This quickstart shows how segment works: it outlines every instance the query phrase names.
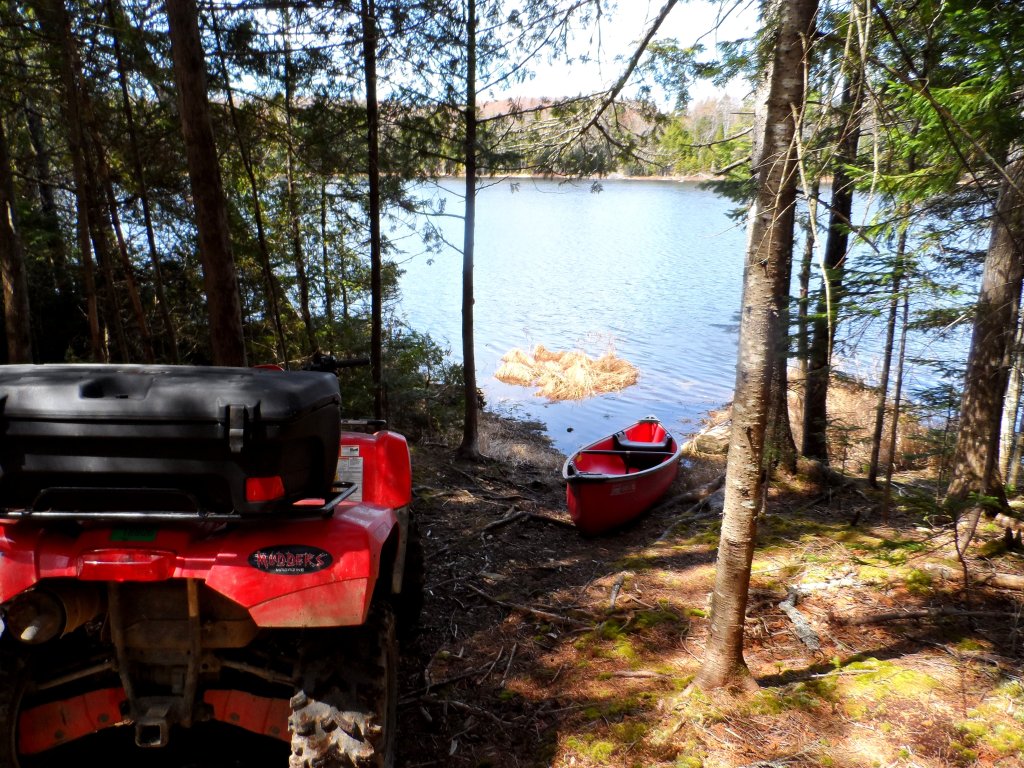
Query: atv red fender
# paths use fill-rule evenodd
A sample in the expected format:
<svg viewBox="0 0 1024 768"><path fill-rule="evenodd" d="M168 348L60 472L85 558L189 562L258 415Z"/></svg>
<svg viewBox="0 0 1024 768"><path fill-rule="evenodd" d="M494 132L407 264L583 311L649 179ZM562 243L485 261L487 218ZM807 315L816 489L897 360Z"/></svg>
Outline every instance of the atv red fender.
<svg viewBox="0 0 1024 768"><path fill-rule="evenodd" d="M341 466L347 461L362 467L343 467L350 475L361 472L361 501L342 501L331 518L240 523L217 530L195 525L117 524L86 528L73 537L26 521L0 523L0 604L45 579L68 579L83 581L139 582L194 578L248 610L257 627L320 627L358 625L365 621L380 571L383 547L399 526L399 512L411 499L411 472L407 441L395 432L381 432L374 435L343 434Z"/></svg>

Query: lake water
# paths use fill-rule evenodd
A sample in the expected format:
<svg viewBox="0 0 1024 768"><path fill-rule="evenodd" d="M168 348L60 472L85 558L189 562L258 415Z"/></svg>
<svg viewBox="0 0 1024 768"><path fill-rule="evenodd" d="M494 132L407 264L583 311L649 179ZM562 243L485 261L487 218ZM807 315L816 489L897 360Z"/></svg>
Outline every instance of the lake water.
<svg viewBox="0 0 1024 768"><path fill-rule="evenodd" d="M734 381L736 341L735 317L739 307L745 230L727 217L732 204L690 183L651 181L603 181L601 192L593 192L587 183L572 185L548 181L521 180L493 185L479 192L475 266L475 327L478 383L492 409L542 421L558 448L567 452L651 413L679 435L691 433L705 412L730 400ZM611 349L640 369L639 383L624 390L578 402L549 403L526 388L504 384L493 377L502 356L515 347L527 349L539 344L554 350L581 349L594 357ZM449 345L454 359L461 359L461 254L448 249L430 258L422 255L404 260L400 311L412 326ZM441 224L449 242L461 243L461 220L447 219ZM448 213L462 213L461 201L449 193Z"/></svg>
<svg viewBox="0 0 1024 768"><path fill-rule="evenodd" d="M701 416L732 399L746 225L728 217L735 204L688 182L605 180L596 194L587 183L572 185L548 181L521 180L490 185L479 192L475 267L475 323L478 383L493 410L542 421L557 447L565 453L653 413L680 437L698 430ZM526 388L505 384L493 378L503 355L516 346L527 350L539 344L554 350L581 349L594 357L611 349L640 369L639 383L620 392L577 402L550 403ZM461 360L461 254L448 248L437 255L404 258L400 310L411 326L450 346L452 358ZM838 368L864 380L875 381L883 331L880 319L841 323L834 361ZM941 337L912 335L908 358L963 359L970 328L964 322ZM935 383L930 369L912 364L905 383L907 393ZM438 222L448 242L462 244L462 220L450 217ZM461 198L442 189L449 214L462 214ZM914 300L928 305L928 294Z"/></svg>

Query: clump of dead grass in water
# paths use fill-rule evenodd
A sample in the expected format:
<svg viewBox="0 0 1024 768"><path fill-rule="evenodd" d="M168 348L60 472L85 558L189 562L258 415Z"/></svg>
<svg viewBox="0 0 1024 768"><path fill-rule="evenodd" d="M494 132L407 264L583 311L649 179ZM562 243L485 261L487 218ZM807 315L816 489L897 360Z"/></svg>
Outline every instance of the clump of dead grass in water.
<svg viewBox="0 0 1024 768"><path fill-rule="evenodd" d="M534 386L538 388L537 395L553 401L580 400L596 395L619 391L636 383L639 377L639 370L626 360L619 358L611 351L593 359L580 350L562 351L549 350L542 345L537 345L530 354L516 347L503 357L494 377L506 383L522 386Z"/></svg>

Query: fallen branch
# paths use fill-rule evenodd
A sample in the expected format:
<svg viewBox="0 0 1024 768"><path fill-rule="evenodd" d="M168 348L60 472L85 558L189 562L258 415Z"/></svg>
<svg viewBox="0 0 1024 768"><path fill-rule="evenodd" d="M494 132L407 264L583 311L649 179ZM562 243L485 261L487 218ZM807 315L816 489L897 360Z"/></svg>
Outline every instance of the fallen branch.
<svg viewBox="0 0 1024 768"><path fill-rule="evenodd" d="M543 619L548 622L580 628L590 628L590 624L565 616L518 604L508 602L497 599L471 584L467 582L465 586L494 604L513 610L520 611Z"/></svg>
<svg viewBox="0 0 1024 768"><path fill-rule="evenodd" d="M684 503L700 502L712 494L724 485L725 475L723 473L713 480L697 488L684 491L659 502L652 507L651 511L673 506Z"/></svg>
<svg viewBox="0 0 1024 768"><path fill-rule="evenodd" d="M520 520L536 520L560 526L574 529L575 525L571 522L548 516L524 510L515 511L515 507L512 507L506 516L490 523L483 527L480 532L482 534Z"/></svg>
<svg viewBox="0 0 1024 768"><path fill-rule="evenodd" d="M1024 576L1014 574L990 572L991 573L975 574L971 576L971 585L991 586L999 588L1017 590L1024 590ZM962 571L937 564L926 564L920 569L946 580L960 581L963 577Z"/></svg>
<svg viewBox="0 0 1024 768"><path fill-rule="evenodd" d="M796 604L799 598L799 590L791 586L786 597L778 606L791 620L798 638L812 651L820 651L821 647L819 638L804 616L796 608Z"/></svg>
<svg viewBox="0 0 1024 768"><path fill-rule="evenodd" d="M952 617L961 618L998 618L1009 617L1016 614L1006 611L969 611L943 606L931 608L918 609L848 617L833 616L832 619L837 623L848 626L859 626L911 619Z"/></svg>

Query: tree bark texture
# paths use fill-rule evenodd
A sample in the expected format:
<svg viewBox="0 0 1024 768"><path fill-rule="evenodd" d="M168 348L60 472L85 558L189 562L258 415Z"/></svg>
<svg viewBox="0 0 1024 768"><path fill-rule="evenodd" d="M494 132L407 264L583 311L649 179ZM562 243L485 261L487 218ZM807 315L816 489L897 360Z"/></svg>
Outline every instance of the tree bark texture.
<svg viewBox="0 0 1024 768"><path fill-rule="evenodd" d="M238 278L230 244L227 210L210 114L206 82L205 60L198 25L198 12L194 0L166 0L172 55L180 118L195 209L199 251L207 300L213 361L217 365L246 366L246 359Z"/></svg>
<svg viewBox="0 0 1024 768"><path fill-rule="evenodd" d="M709 642L695 684L707 688L748 680L743 655L744 624L757 520L763 501L762 463L773 366L778 365L777 342L781 330L779 326L787 292L785 261L792 258L796 172L795 134L798 114L803 111L805 58L813 31L818 0L779 0L773 59L770 66L762 136L754 139L759 150L754 158L757 187L746 258L732 427L726 474L724 515L718 553Z"/></svg>
<svg viewBox="0 0 1024 768"><path fill-rule="evenodd" d="M364 76L367 100L367 140L371 275L371 374L373 389L375 418L384 419L383 353L382 312L383 302L382 271L379 141L379 107L377 95L377 24L375 0L361 0L361 8L363 32L363 54Z"/></svg>
<svg viewBox="0 0 1024 768"><path fill-rule="evenodd" d="M1001 422L999 458L999 475L1009 483L1009 478L1022 395L1022 353L1024 353L1024 327L1021 323L1020 308L1018 308L1017 325L1014 341L1008 352L1008 381Z"/></svg>
<svg viewBox="0 0 1024 768"><path fill-rule="evenodd" d="M69 154L71 158L77 216L76 231L89 332L91 357L95 361L106 362L107 353L101 332L91 237L91 225L86 192L88 175L86 170L84 140L77 88L77 47L73 38L69 16L63 0L36 0L33 4L47 33L54 36L53 43L56 53L58 74L62 91L62 115L65 125Z"/></svg>
<svg viewBox="0 0 1024 768"><path fill-rule="evenodd" d="M268 244L260 194L260 186L256 175L250 146L245 138L245 133L241 128L226 58L220 40L220 31L215 11L211 16L217 58L220 64L230 116L238 146L239 154L249 183L261 270L263 276L266 305L264 316L269 313L277 346L279 363L287 369L289 359L288 346L281 315L281 292L278 288L271 261L270 249Z"/></svg>
<svg viewBox="0 0 1024 768"><path fill-rule="evenodd" d="M476 83L476 0L467 0L467 59L466 104L464 113L465 127L465 203L462 302L462 339L464 374L464 397L465 401L463 437L458 452L461 456L474 459L479 457L479 436L477 389L475 365L474 318L474 269L477 156L477 131L478 125Z"/></svg>
<svg viewBox="0 0 1024 768"><path fill-rule="evenodd" d="M1007 176L1000 191L992 221L990 242L985 260L961 402L959 428L946 501L947 505L960 506L973 494L1002 497L996 464L1002 411L1007 382L1007 351L1014 338L1024 270L1024 153L1019 153L1008 163ZM981 513L980 505L972 503L963 518L959 546L963 552L969 543Z"/></svg>
<svg viewBox="0 0 1024 768"><path fill-rule="evenodd" d="M150 259L153 270L153 285L165 337L164 341L168 356L173 363L180 362L176 331L170 313L170 306L166 297L165 284L159 251L157 246L149 197L147 178L139 146L138 135L120 40L121 36L119 20L123 17L119 4L115 11L115 0L106 0L107 16L112 32L113 49L127 130L137 191L142 210Z"/></svg>
<svg viewBox="0 0 1024 768"><path fill-rule="evenodd" d="M845 168L856 160L860 131L860 109L863 91L859 69L856 65L845 81L841 105L842 126L834 158L832 192L828 232L823 260L822 284L812 325L813 333L810 345L805 386L803 436L801 452L806 457L828 464L827 423L827 396L830 378L831 360L838 318L838 310L842 300L843 281L851 221L854 183Z"/></svg>
<svg viewBox="0 0 1024 768"><path fill-rule="evenodd" d="M894 352L895 334L903 273L903 268L908 234L904 228L899 234L896 257L891 275L891 290L889 311L886 327L886 337L883 348L882 367L879 378L878 393L869 464L868 481L872 488L876 486L884 427L884 422L887 406L892 356ZM893 463L895 456L891 452L888 461Z"/></svg>
<svg viewBox="0 0 1024 768"><path fill-rule="evenodd" d="M0 276L2 280L4 320L8 363L33 363L30 307L24 253L18 232L12 166L2 119L0 119Z"/></svg>

